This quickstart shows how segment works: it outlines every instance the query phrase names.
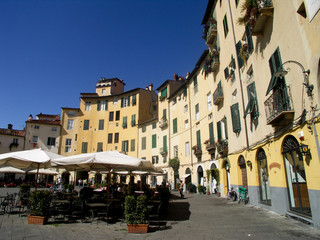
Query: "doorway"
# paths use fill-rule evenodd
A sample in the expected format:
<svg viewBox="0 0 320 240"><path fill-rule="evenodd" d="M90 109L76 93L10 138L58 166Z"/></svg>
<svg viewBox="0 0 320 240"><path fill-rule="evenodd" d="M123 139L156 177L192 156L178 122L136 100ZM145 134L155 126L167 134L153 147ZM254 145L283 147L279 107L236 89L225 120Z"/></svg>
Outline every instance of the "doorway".
<svg viewBox="0 0 320 240"><path fill-rule="evenodd" d="M238 165L239 165L241 171L242 185L242 186L248 190L247 175L246 162L243 156L241 155L238 161Z"/></svg>
<svg viewBox="0 0 320 240"><path fill-rule="evenodd" d="M290 210L311 216L311 212L308 192L307 181L304 165L303 157L300 151L298 141L292 136L288 136L284 142L283 149L283 153L282 151L285 166L288 191L289 198Z"/></svg>
<svg viewBox="0 0 320 240"><path fill-rule="evenodd" d="M198 184L201 184L202 183L201 179L202 181L203 175L203 169L200 165L197 170L198 176Z"/></svg>

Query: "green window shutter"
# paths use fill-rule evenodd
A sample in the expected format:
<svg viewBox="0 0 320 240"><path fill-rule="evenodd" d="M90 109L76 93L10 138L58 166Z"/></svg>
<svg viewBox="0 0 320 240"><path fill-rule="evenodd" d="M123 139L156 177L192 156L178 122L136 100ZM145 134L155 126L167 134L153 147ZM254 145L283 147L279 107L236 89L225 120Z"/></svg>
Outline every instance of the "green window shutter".
<svg viewBox="0 0 320 240"><path fill-rule="evenodd" d="M124 99L122 97L121 100L121 108L123 108Z"/></svg>
<svg viewBox="0 0 320 240"><path fill-rule="evenodd" d="M194 86L195 88L198 84L197 79L197 77L194 77L193 84L194 82Z"/></svg>
<svg viewBox="0 0 320 240"><path fill-rule="evenodd" d="M238 41L236 45L237 58L238 60L239 68L240 68L244 65L244 61L240 56L240 50L242 46L242 45L241 41Z"/></svg>
<svg viewBox="0 0 320 240"><path fill-rule="evenodd" d="M131 126L135 126L136 124L136 116L134 113L131 117Z"/></svg>
<svg viewBox="0 0 320 240"><path fill-rule="evenodd" d="M102 142L98 142L97 145L97 152L102 152L103 150L103 143Z"/></svg>
<svg viewBox="0 0 320 240"><path fill-rule="evenodd" d="M251 118L257 118L259 115L259 111L257 97L255 85L255 82L252 83L247 86L248 102L248 104L245 111L245 118L248 113L252 114L251 115Z"/></svg>
<svg viewBox="0 0 320 240"><path fill-rule="evenodd" d="M122 152L125 152L125 141L122 141Z"/></svg>
<svg viewBox="0 0 320 240"><path fill-rule="evenodd" d="M130 150L131 152L135 151L135 139L132 139L131 142Z"/></svg>
<svg viewBox="0 0 320 240"><path fill-rule="evenodd" d="M167 151L167 136L165 136L167 135L163 136L163 151Z"/></svg>
<svg viewBox="0 0 320 240"><path fill-rule="evenodd" d="M132 95L132 106L135 106L136 104L136 94Z"/></svg>
<svg viewBox="0 0 320 240"><path fill-rule="evenodd" d="M248 51L250 55L252 53L254 49L252 37L251 32L251 30L248 24L247 24L245 28L246 35L248 44Z"/></svg>
<svg viewBox="0 0 320 240"><path fill-rule="evenodd" d="M104 130L104 119L100 119L99 122L98 130L99 129L100 130Z"/></svg>
<svg viewBox="0 0 320 240"><path fill-rule="evenodd" d="M229 77L229 67L226 67L224 70L225 79L228 79Z"/></svg>
<svg viewBox="0 0 320 240"><path fill-rule="evenodd" d="M177 118L176 118L174 119L173 120L173 133L177 133Z"/></svg>
<svg viewBox="0 0 320 240"><path fill-rule="evenodd" d="M125 117L127 116L123 117L123 122L122 126L123 128L127 128L127 117Z"/></svg>
<svg viewBox="0 0 320 240"><path fill-rule="evenodd" d="M107 112L108 108L108 100L105 100L105 109Z"/></svg>
<svg viewBox="0 0 320 240"><path fill-rule="evenodd" d="M157 138L157 135L155 134L153 135L152 136L152 148L156 148L157 146L157 140L156 142Z"/></svg>
<svg viewBox="0 0 320 240"><path fill-rule="evenodd" d="M275 77L274 74L281 68L282 64L281 59L280 52L279 48L277 48L273 55L270 57L269 62L269 66L271 74L271 78L266 94L267 96L269 93L275 86L283 84L284 86L285 81L285 77L279 78L281 77Z"/></svg>
<svg viewBox="0 0 320 240"><path fill-rule="evenodd" d="M88 130L89 128L89 120L84 120L84 123L83 130Z"/></svg>
<svg viewBox="0 0 320 240"><path fill-rule="evenodd" d="M213 142L214 144L214 134L213 123L212 121L209 125L209 135L211 145Z"/></svg>
<svg viewBox="0 0 320 240"><path fill-rule="evenodd" d="M85 142L82 142L81 154L82 153L87 153L87 144L89 143Z"/></svg>
<svg viewBox="0 0 320 240"><path fill-rule="evenodd" d="M200 150L201 148L201 136L200 131L199 129L196 133L197 141L197 145Z"/></svg>
<svg viewBox="0 0 320 240"><path fill-rule="evenodd" d="M128 96L128 105L126 106L130 106L130 96Z"/></svg>
<svg viewBox="0 0 320 240"><path fill-rule="evenodd" d="M166 120L167 118L166 113L166 109L163 109L163 118L161 119Z"/></svg>
<svg viewBox="0 0 320 240"><path fill-rule="evenodd" d="M100 111L101 109L101 102L99 101L97 101L97 111Z"/></svg>
<svg viewBox="0 0 320 240"><path fill-rule="evenodd" d="M146 148L146 137L142 137L142 150L145 150Z"/></svg>
<svg viewBox="0 0 320 240"><path fill-rule="evenodd" d="M161 91L161 97L167 97L167 87Z"/></svg>
<svg viewBox="0 0 320 240"><path fill-rule="evenodd" d="M233 132L237 133L241 131L240 115L239 110L239 104L237 103L231 106L232 123L233 125Z"/></svg>
<svg viewBox="0 0 320 240"><path fill-rule="evenodd" d="M218 140L221 140L222 138L221 124L220 120L218 123L217 121L217 128L218 136Z"/></svg>

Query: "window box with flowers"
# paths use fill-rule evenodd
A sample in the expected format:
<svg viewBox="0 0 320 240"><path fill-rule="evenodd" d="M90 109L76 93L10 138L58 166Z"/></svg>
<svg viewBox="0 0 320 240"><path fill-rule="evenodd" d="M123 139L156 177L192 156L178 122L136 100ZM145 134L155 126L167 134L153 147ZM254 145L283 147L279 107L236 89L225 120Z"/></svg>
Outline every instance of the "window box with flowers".
<svg viewBox="0 0 320 240"><path fill-rule="evenodd" d="M213 154L215 152L216 146L215 142L211 142L210 139L206 140L204 143L206 146L206 150L211 154Z"/></svg>
<svg viewBox="0 0 320 240"><path fill-rule="evenodd" d="M227 156L228 152L228 143L227 139L222 139L224 140L218 140L217 145L216 143L217 147L217 150L219 154L223 157Z"/></svg>
<svg viewBox="0 0 320 240"><path fill-rule="evenodd" d="M200 157L202 155L202 151L200 147L201 146L196 145L191 148L194 150L194 155L195 153L196 157Z"/></svg>
<svg viewBox="0 0 320 240"><path fill-rule="evenodd" d="M246 63L249 57L249 55L248 44L246 43L244 43L241 48L239 54L239 55L243 60L245 63Z"/></svg>

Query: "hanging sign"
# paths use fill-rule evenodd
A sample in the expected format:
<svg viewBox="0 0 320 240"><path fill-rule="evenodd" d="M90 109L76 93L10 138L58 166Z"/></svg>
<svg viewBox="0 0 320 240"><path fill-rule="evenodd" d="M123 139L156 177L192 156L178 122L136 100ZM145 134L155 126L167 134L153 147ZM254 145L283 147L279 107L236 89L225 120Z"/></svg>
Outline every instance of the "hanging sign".
<svg viewBox="0 0 320 240"><path fill-rule="evenodd" d="M307 154L309 150L308 145L302 144L300 146L300 152L304 155L306 155Z"/></svg>

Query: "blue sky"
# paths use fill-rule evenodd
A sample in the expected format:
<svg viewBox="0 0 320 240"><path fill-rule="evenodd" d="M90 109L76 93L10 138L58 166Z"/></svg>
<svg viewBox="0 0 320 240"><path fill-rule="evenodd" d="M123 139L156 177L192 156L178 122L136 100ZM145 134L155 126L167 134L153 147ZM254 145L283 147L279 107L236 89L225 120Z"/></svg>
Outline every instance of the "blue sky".
<svg viewBox="0 0 320 240"><path fill-rule="evenodd" d="M192 71L201 54L206 48L204 40L201 38L202 30L201 22L206 9L207 0L37 0L0 0L0 72L1 90L0 99L1 105L0 128L7 128L8 123L13 124L13 129L22 129L30 113L34 116L41 112L47 114L61 114L61 107L79 107L79 101L80 93L95 92L95 84L102 77L110 78L117 77L124 80L126 84L125 91L135 88L144 88L152 82L155 89L168 79L172 79L174 73L184 76L188 71Z"/></svg>

